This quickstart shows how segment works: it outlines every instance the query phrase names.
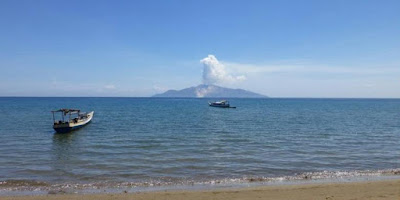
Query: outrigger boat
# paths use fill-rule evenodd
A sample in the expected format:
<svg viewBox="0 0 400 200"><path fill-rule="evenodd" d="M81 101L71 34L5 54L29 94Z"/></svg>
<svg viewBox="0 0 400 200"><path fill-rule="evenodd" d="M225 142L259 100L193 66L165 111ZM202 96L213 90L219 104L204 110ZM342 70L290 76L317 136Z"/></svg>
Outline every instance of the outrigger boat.
<svg viewBox="0 0 400 200"><path fill-rule="evenodd" d="M61 109L53 111L52 110L54 124L53 125L54 130L58 133L66 133L76 129L80 128L89 123L92 119L94 112L95 111L93 111L86 113L81 113L81 111L77 109ZM55 113L61 113L61 118L60 120L56 120Z"/></svg>
<svg viewBox="0 0 400 200"><path fill-rule="evenodd" d="M209 106L213 107L228 108L237 108L235 107L231 107L229 103L229 101L223 100L221 101L212 102L208 102L209 104Z"/></svg>

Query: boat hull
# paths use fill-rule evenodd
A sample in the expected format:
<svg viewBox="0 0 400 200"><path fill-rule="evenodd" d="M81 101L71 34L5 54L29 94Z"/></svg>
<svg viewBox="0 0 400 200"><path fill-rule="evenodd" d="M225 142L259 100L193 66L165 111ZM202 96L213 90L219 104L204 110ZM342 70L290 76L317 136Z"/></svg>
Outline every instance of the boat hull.
<svg viewBox="0 0 400 200"><path fill-rule="evenodd" d="M230 108L230 104L229 103L225 103L225 100L223 103L215 102L209 102L209 106L214 107L226 108Z"/></svg>
<svg viewBox="0 0 400 200"><path fill-rule="evenodd" d="M83 127L84 125L78 125L80 126L68 127L54 127L54 130L58 133L68 133L72 131L76 130ZM85 125L88 124L89 122L85 124Z"/></svg>
<svg viewBox="0 0 400 200"><path fill-rule="evenodd" d="M93 117L94 111L88 113L88 118L86 120L75 123L67 123L55 125L54 124L53 129L58 133L68 133L70 132L78 129L81 128L91 122L91 121Z"/></svg>
<svg viewBox="0 0 400 200"><path fill-rule="evenodd" d="M214 107L227 108L231 107L229 106L231 105L215 105L211 104L208 106Z"/></svg>

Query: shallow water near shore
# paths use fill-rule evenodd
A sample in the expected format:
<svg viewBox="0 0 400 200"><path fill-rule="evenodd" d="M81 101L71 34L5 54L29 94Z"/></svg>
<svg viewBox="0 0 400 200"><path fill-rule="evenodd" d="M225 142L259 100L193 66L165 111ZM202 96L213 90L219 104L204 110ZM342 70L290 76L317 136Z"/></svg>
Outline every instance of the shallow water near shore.
<svg viewBox="0 0 400 200"><path fill-rule="evenodd" d="M400 100L396 99L230 99L232 105L238 109L210 108L206 102L213 99L145 98L0 98L0 133L2 137L0 145L0 194L21 193L36 193L65 190L69 192L114 190L135 188L145 190L149 188L205 186L218 187L252 183L270 183L278 181L313 180L367 177L391 177L400 175ZM95 110L93 121L83 128L68 134L55 134L52 128L52 117L50 111L64 107L77 108L85 111Z"/></svg>

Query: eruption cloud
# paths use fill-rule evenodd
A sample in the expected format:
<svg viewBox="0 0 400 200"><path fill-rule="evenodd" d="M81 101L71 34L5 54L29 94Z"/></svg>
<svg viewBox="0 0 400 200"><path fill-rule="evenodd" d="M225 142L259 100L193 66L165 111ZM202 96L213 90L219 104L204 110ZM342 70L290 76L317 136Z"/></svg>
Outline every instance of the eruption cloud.
<svg viewBox="0 0 400 200"><path fill-rule="evenodd" d="M207 55L209 56L205 58L200 61L203 65L203 84L210 85L212 85L222 83L230 83L238 81L242 81L246 79L246 77L244 76L233 76L228 73L224 65L218 61L216 57L213 55Z"/></svg>

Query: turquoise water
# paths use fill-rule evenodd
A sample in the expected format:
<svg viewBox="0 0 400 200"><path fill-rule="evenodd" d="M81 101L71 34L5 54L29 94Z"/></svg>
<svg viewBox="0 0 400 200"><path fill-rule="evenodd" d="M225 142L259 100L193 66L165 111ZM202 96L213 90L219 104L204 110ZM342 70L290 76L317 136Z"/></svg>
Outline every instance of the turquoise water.
<svg viewBox="0 0 400 200"><path fill-rule="evenodd" d="M72 187L78 189L89 187L103 188L120 187L208 184L240 182L265 181L287 179L306 179L319 177L399 174L400 162L400 99L230 99L231 105L238 109L226 109L209 107L207 103L210 99L138 98L0 98L0 133L1 137L0 150L0 191L21 190L48 190L52 188ZM95 111L94 117L91 123L80 130L67 134L55 134L52 128L52 116L50 111L64 107L71 108L78 108L84 111Z"/></svg>

